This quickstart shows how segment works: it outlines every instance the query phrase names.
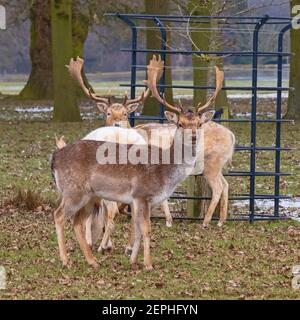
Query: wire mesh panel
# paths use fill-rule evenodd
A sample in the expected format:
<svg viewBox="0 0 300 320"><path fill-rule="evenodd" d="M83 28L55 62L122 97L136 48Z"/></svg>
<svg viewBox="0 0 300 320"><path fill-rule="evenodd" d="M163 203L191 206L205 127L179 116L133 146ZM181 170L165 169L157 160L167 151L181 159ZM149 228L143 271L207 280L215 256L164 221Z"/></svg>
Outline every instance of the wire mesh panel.
<svg viewBox="0 0 300 320"><path fill-rule="evenodd" d="M285 36L291 28L291 19L283 17L272 17L266 16L260 17L214 16L210 17L194 16L123 14L106 14L111 17L116 17L126 24L131 30L131 47L120 49L131 54L131 74L130 83L120 84L124 87L131 87L131 98L135 98L136 91L146 86L138 78L138 71L146 69L146 53L160 54L165 62L167 55L173 56L190 57L194 55L212 57L222 57L224 61L224 70L229 72L233 69L226 70L226 60L245 59L249 65L251 83L241 87L240 83L222 87L228 92L248 92L251 99L250 117L243 117L224 119L216 119L215 121L225 123L244 123L249 125L249 143L244 145L236 145L235 152L247 152L249 156L249 170L230 171L225 175L234 179L242 178L248 180L248 192L230 196L229 201L245 201L249 202L248 221L283 218L280 214L280 200L291 198L280 193L280 179L290 174L281 171L281 153L292 149L281 146L281 130L282 124L290 121L282 119L282 94L292 89L283 83L284 62L292 53L284 51ZM236 43L243 37L247 37L251 44L250 48L239 48L235 50L235 46L231 44L227 49L203 50L196 48L191 41L190 32L209 32L226 33L229 40ZM261 117L257 111L258 92L272 92L276 94L276 101L275 116L269 117ZM188 83L166 84L165 71L159 85L160 95L164 94L165 88L172 88L176 90L214 89L213 85L198 86ZM265 146L258 144L259 135L257 131L258 125L267 125L272 123L275 127L274 144ZM147 49L144 41L141 36L148 28L159 31L160 49ZM274 171L257 169L257 155L261 152L266 152L272 154L269 158L274 164ZM263 82L259 80L259 76L266 70L261 71L261 58L266 65L270 61L276 68L273 81ZM145 116L132 114L130 118L131 124L134 125L136 120L143 121L155 121L164 122L164 106L161 105L157 116ZM177 37L181 35L189 40L187 45L181 47L167 45L167 32L175 33ZM271 193L260 193L257 182L260 177L273 179ZM261 212L257 210L257 200L268 200L273 201L273 212ZM172 196L173 199L197 199L208 200L210 197L193 197L177 193ZM274 43L274 50L267 50L259 48L267 41ZM246 70L233 63L238 73ZM145 63L139 63L141 55L143 56ZM171 70L181 69L173 65ZM242 220L246 217L237 217L236 219ZM152 21L151 27L147 22Z"/></svg>

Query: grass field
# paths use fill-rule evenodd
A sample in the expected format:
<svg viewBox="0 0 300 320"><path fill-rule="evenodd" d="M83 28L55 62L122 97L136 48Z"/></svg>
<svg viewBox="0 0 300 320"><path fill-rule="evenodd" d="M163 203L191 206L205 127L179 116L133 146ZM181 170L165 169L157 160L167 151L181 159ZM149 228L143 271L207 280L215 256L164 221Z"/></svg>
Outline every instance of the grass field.
<svg viewBox="0 0 300 320"><path fill-rule="evenodd" d="M124 253L124 247L127 241L129 225L128 218L121 216L118 220L113 238L114 248L113 253L97 254L101 265L97 271L87 267L69 225L68 231L68 247L73 264L71 269L63 269L60 264L52 213L58 199L50 173L49 157L54 150L54 134L64 134L69 142L76 140L100 125L100 121L86 121L75 124L56 124L46 121L28 121L0 121L0 202L0 264L6 268L8 276L7 290L0 290L0 299L43 299L112 298L140 299L144 298L171 299L187 298L238 299L272 298L279 299L300 299L300 291L291 288L292 267L300 263L300 224L290 220L283 222L258 222L251 225L245 222L228 222L223 229L218 229L215 223L207 230L203 230L198 222L175 222L171 229L166 228L163 221L153 221L152 252L155 270L150 274L141 269L136 272L130 271L129 260ZM282 161L282 171L292 172L292 176L282 178L281 185L282 193L300 197L300 131L298 123L294 126L288 125L283 127L282 145L298 148L284 154ZM274 143L274 127L270 125L258 125L258 145L270 145ZM247 144L249 137L248 125L236 124L230 127L235 132L238 144ZM274 159L270 153L260 152L258 158L258 167L263 170L273 171ZM231 194L245 192L249 187L247 178L234 178L230 183ZM234 155L233 170L248 170L249 156L243 152ZM260 178L258 182L258 192L269 193L274 184L271 178ZM29 189L31 196L25 194Z"/></svg>
<svg viewBox="0 0 300 320"><path fill-rule="evenodd" d="M17 211L12 213L1 214L0 223L0 262L6 267L8 274L8 289L0 292L0 299L164 299L195 299L300 299L300 291L292 289L291 284L292 277L291 270L294 265L300 264L299 250L300 226L294 222L256 223L252 226L247 223L228 223L224 229L218 229L214 223L208 230L203 230L198 223L176 222L171 229L167 229L163 222L152 222L152 252L155 270L149 274L141 269L135 272L130 270L129 259L124 253L124 247L129 229L129 222L121 216L116 224L113 252L103 255L97 254L100 264L99 269L95 270L87 266L75 240L72 232L68 230L68 249L73 263L70 269L63 269L59 262L55 231L50 211L38 213Z"/></svg>

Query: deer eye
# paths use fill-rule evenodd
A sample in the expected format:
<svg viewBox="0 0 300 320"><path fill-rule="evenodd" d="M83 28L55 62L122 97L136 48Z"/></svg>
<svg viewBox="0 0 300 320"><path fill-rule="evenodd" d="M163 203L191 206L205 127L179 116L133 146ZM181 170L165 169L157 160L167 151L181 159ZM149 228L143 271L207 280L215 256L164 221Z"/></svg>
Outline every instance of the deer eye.
<svg viewBox="0 0 300 320"><path fill-rule="evenodd" d="M126 113L124 113L124 116L127 117L129 115Z"/></svg>
<svg viewBox="0 0 300 320"><path fill-rule="evenodd" d="M111 116L111 113L109 112L108 111L107 116Z"/></svg>

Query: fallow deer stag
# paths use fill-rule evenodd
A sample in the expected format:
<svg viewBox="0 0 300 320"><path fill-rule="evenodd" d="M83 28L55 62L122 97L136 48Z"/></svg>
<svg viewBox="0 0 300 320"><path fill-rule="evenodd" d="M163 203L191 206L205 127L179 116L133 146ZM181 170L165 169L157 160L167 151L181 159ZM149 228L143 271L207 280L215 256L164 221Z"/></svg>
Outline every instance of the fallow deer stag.
<svg viewBox="0 0 300 320"><path fill-rule="evenodd" d="M203 172L194 171L193 175L203 173L203 176L209 185L212 191L212 198L207 212L206 212L203 224L204 227L208 226L217 205L220 200L220 219L218 225L221 227L226 220L228 208L228 184L223 175L222 170L226 164L230 164L233 156L235 144L235 135L227 128L214 122L210 121L203 125L204 135L204 161ZM160 74L164 67L163 61L154 56L148 67L148 76L147 85L150 89L154 97L161 103L167 107L182 113L184 108L181 106L175 108L159 95L156 83L156 79ZM213 105L219 92L222 88L224 77L224 72L215 67L216 73L216 89L207 102L202 107L200 102L196 108L196 113L203 112ZM150 131L156 130L160 131L160 135L170 134L174 135L177 127L173 124L155 124L151 123L137 126L136 129ZM156 142L149 140L150 144Z"/></svg>
<svg viewBox="0 0 300 320"><path fill-rule="evenodd" d="M97 102L97 107L100 112L105 115L106 121L106 126L117 126L121 127L130 128L128 120L129 115L137 109L140 103L143 103L145 99L149 96L150 91L148 89L144 92L138 97L134 99L129 99L126 92L122 103L113 102L114 96L109 95L107 96L100 96L92 92L91 88L86 87L82 76L82 72L84 64L84 60L79 57L75 60L71 58L69 65L66 65L70 75L76 83L77 82L83 91L88 97Z"/></svg>
<svg viewBox="0 0 300 320"><path fill-rule="evenodd" d="M65 266L68 262L64 233L64 219L73 217L73 225L76 236L87 262L94 267L99 266L88 245L84 233L84 223L94 206L95 200L102 199L118 201L129 204L133 204L134 240L130 261L133 269L137 267L137 257L141 241L143 237L144 251L144 265L147 271L152 269L152 263L150 253L150 206L160 203L168 198L173 192L178 184L182 182L191 172L195 166L198 143L199 128L213 116L213 112L205 112L195 113L190 110L184 111L172 106L172 109L178 111L180 115L167 111L165 113L166 118L176 126L175 134L170 148L164 150L155 146L145 145L141 146L123 145L116 143L82 140L54 152L51 163L51 167L57 188L62 198L61 204L55 212L54 216L61 260ZM103 146L109 150L116 150L116 164L102 163L99 159L99 151ZM147 152L147 163L127 164L122 164L120 159L129 159L132 153L132 147L135 154ZM169 164L164 164L162 155L166 151L170 156ZM152 164L150 160L153 156L158 157L158 163ZM181 151L188 147L192 152L184 152L184 160ZM182 160L178 159L178 151Z"/></svg>

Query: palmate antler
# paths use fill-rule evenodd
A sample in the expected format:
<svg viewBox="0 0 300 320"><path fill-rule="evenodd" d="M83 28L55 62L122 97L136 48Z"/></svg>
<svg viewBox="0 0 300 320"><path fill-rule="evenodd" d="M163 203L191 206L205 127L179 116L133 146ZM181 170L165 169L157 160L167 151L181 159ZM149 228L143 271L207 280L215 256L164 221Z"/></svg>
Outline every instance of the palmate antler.
<svg viewBox="0 0 300 320"><path fill-rule="evenodd" d="M154 54L153 57L150 61L148 66L147 67L147 74L148 80L145 81L148 87L151 91L153 97L155 97L158 102L164 105L170 109L174 111L180 112L184 112L182 106L178 107L174 106L170 104L164 99L161 97L159 93L157 88L157 84L163 73L164 67L164 62L165 61L161 60L161 56L159 54L158 58L158 60Z"/></svg>
<svg viewBox="0 0 300 320"><path fill-rule="evenodd" d="M97 102L104 103L107 105L111 105L111 98L114 96L100 96L92 92L91 88L87 88L84 83L82 76L82 71L84 64L84 60L79 57L75 60L72 58L70 61L69 65L66 65L67 68L73 80L76 81L87 96ZM148 89L144 92L138 97L134 99L129 99L127 93L125 93L125 95L123 103L125 106L130 106L128 105L139 103L143 103L150 93L150 89Z"/></svg>
<svg viewBox="0 0 300 320"><path fill-rule="evenodd" d="M85 85L82 76L82 71L84 64L84 60L79 57L78 56L76 60L75 61L72 57L69 64L70 65L66 65L70 75L75 82L77 82L86 95L92 99L98 102L103 102L101 103L109 104L110 102L110 98L104 97L99 96L93 93L92 94L91 88L88 89Z"/></svg>
<svg viewBox="0 0 300 320"><path fill-rule="evenodd" d="M169 103L163 98L160 95L157 88L157 82L161 77L163 72L164 66L164 61L162 61L160 56L157 58L154 54L153 57L150 61L149 65L147 67L147 72L148 80L145 82L150 90L151 90L152 96L156 98L158 102L164 105L171 110L176 111L180 113L184 112L183 106L181 104L178 106L174 106ZM214 103L217 96L219 92L222 88L224 77L224 72L215 67L216 73L216 88L214 92L207 102L202 107L199 103L195 111L198 113L202 113L206 109L210 107L212 103Z"/></svg>
<svg viewBox="0 0 300 320"><path fill-rule="evenodd" d="M211 106L215 101L219 92L221 91L224 79L224 71L222 71L216 66L215 65L216 79L216 88L214 92L207 102L202 106L201 107L201 103L198 104L196 108L196 112L199 113L203 112L205 110Z"/></svg>

